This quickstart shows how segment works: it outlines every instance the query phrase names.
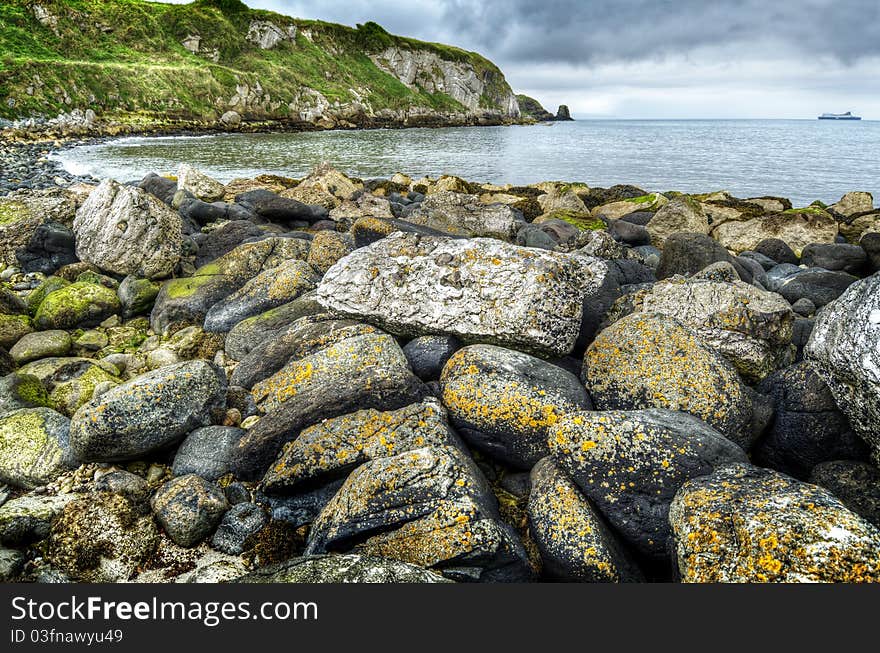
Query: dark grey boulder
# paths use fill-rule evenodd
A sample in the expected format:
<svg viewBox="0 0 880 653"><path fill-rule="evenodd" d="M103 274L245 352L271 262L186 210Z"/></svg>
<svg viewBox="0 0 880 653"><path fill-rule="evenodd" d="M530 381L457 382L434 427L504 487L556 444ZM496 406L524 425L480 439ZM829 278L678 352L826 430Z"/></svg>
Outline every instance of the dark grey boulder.
<svg viewBox="0 0 880 653"><path fill-rule="evenodd" d="M808 244L801 252L801 264L811 267L818 267L833 271L840 271L858 275L865 271L867 263L867 255L864 249L857 245L839 243L829 244Z"/></svg>
<svg viewBox="0 0 880 653"><path fill-rule="evenodd" d="M282 332L302 317L324 312L323 308L318 304L315 292L308 292L290 302L238 322L228 333L225 340L225 349L228 355L239 362L251 351L265 341Z"/></svg>
<svg viewBox="0 0 880 653"><path fill-rule="evenodd" d="M772 397L775 409L773 422L754 450L755 461L759 464L805 480L813 467L824 461L842 459L867 459L868 447L851 429L847 419L840 411L829 388L817 372L814 363L802 362L773 374L761 383L759 391Z"/></svg>
<svg viewBox="0 0 880 653"><path fill-rule="evenodd" d="M754 251L767 257L779 264L790 264L797 265L799 261L798 257L787 243L779 239L771 238L762 240L755 246Z"/></svg>
<svg viewBox="0 0 880 653"><path fill-rule="evenodd" d="M734 266L743 281L750 282L753 275L720 244L708 235L697 233L689 233L683 232L673 234L668 237L663 245L661 259L656 272L658 279L664 279L677 274L689 276L698 272L714 262L729 262Z"/></svg>
<svg viewBox="0 0 880 653"><path fill-rule="evenodd" d="M784 281L777 292L791 303L803 298L808 299L820 308L840 297L859 278L844 272L837 272L814 268L802 272Z"/></svg>
<svg viewBox="0 0 880 653"><path fill-rule="evenodd" d="M462 347L462 343L454 336L434 335L416 337L404 346L403 350L413 372L424 381L438 380L444 366L452 355Z"/></svg>
<svg viewBox="0 0 880 653"><path fill-rule="evenodd" d="M172 466L172 472L176 477L188 474L196 474L208 480L215 480L230 472L232 452L245 431L241 428L218 426L207 426L192 431L183 441L176 452Z"/></svg>
<svg viewBox="0 0 880 653"><path fill-rule="evenodd" d="M175 478L161 486L150 501L154 515L169 537L179 546L188 547L195 545L213 532L229 508L225 495L219 487L196 475L191 474Z"/></svg>
<svg viewBox="0 0 880 653"><path fill-rule="evenodd" d="M329 212L324 207L307 205L293 199L285 198L265 189L256 189L236 196L236 202L252 212L269 221L281 224L289 224L297 222L305 222L311 224L329 217Z"/></svg>

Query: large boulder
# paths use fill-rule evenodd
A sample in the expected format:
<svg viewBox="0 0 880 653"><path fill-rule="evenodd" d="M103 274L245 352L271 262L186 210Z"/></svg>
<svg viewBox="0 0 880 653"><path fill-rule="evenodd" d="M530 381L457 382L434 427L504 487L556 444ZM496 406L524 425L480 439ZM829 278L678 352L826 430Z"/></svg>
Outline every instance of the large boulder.
<svg viewBox="0 0 880 653"><path fill-rule="evenodd" d="M263 189L257 189L245 192L235 197L236 202L269 222L290 226L295 226L299 224L311 224L327 218L329 214L326 208L320 206L308 205L294 199L283 197L269 190Z"/></svg>
<svg viewBox="0 0 880 653"><path fill-rule="evenodd" d="M407 220L413 223L457 235L477 237L490 237L511 240L515 239L517 231L526 223L521 214L506 204L497 204L487 205L480 202L478 196L448 191L443 191L429 195L419 207L407 216Z"/></svg>
<svg viewBox="0 0 880 653"><path fill-rule="evenodd" d="M600 410L632 410L648 408L665 408L682 411L700 418L746 449L750 447L756 436L751 423L753 415L752 392L743 384L733 366L717 352L707 346L695 332L678 321L665 315L650 313L636 313L617 321L600 333L584 355L583 378L595 406Z"/></svg>
<svg viewBox="0 0 880 653"><path fill-rule="evenodd" d="M225 381L211 364L197 360L164 366L111 389L79 408L71 420L71 449L79 461L105 461L128 460L176 443L193 429L211 424L212 411L225 406Z"/></svg>
<svg viewBox="0 0 880 653"><path fill-rule="evenodd" d="M870 444L875 462L880 462L880 360L880 272L854 284L836 300L819 312L811 335L805 349L805 358L815 362L819 373L827 382L840 408L849 419L853 428Z"/></svg>
<svg viewBox="0 0 880 653"><path fill-rule="evenodd" d="M161 486L151 499L151 506L158 521L171 539L178 545L184 547L193 546L213 532L230 506L222 490L216 485L194 474L188 474L174 478Z"/></svg>
<svg viewBox="0 0 880 653"><path fill-rule="evenodd" d="M310 555L334 551L345 551L360 543L358 550L366 554L383 556L426 567L435 567L447 577L483 581L528 579L529 573L524 549L511 528L500 520L495 499L481 474L469 456L456 446L419 448L393 456L374 459L357 468L323 509L310 530L305 554Z"/></svg>
<svg viewBox="0 0 880 653"><path fill-rule="evenodd" d="M848 508L880 529L880 469L865 462L853 460L838 460L820 463L813 468L809 478L810 483L821 486L828 490L844 503Z"/></svg>
<svg viewBox="0 0 880 653"><path fill-rule="evenodd" d="M530 355L490 345L472 345L458 351L445 366L440 381L443 402L457 431L472 445L513 466L528 469L548 454L546 441L549 430L565 413L593 409L585 388L573 373Z"/></svg>
<svg viewBox="0 0 880 653"><path fill-rule="evenodd" d="M177 178L177 189L187 191L199 199L206 202L213 202L224 199L225 189L224 185L191 165L183 163L178 167Z"/></svg>
<svg viewBox="0 0 880 653"><path fill-rule="evenodd" d="M74 465L70 452L69 439L70 420L50 408L21 408L0 417L0 481L16 487L28 489L50 483Z"/></svg>
<svg viewBox="0 0 880 653"><path fill-rule="evenodd" d="M77 212L73 227L76 236L77 254L81 260L92 263L105 271L124 275L131 274L152 279L171 276L181 256L182 234L180 216L159 200L138 187L124 186L111 179L105 179L90 195Z"/></svg>
<svg viewBox="0 0 880 653"><path fill-rule="evenodd" d="M326 273L318 288L318 301L331 310L374 323L390 332L416 336L434 332L542 353L566 355L574 346L581 323L583 300L597 289L608 268L602 261L583 256L574 256L518 247L490 239L457 240L404 233L395 233L342 259Z"/></svg>
<svg viewBox="0 0 880 653"><path fill-rule="evenodd" d="M720 262L730 263L745 282L751 281L751 275L739 261L734 258L725 248L708 235L701 233L676 233L666 237L659 264L656 271L657 278L662 279L677 275L690 276L704 269L709 265Z"/></svg>
<svg viewBox="0 0 880 653"><path fill-rule="evenodd" d="M857 214L873 211L873 198L872 194L868 192L855 191L844 194L840 200L834 204L828 207L829 211L842 217L848 218Z"/></svg>
<svg viewBox="0 0 880 653"><path fill-rule="evenodd" d="M294 437L300 429L325 419L361 409L373 408L382 410L395 409L421 399L424 392L421 382L413 375L397 342L387 334L367 334L347 338L303 357L292 359L275 374L254 386L252 396L265 415L241 439L235 451L234 471L242 478L253 478L261 475L276 457L283 444Z"/></svg>
<svg viewBox="0 0 880 653"><path fill-rule="evenodd" d="M530 532L538 547L541 557L544 577L572 582L637 582L642 580L641 572L587 497L583 495L575 483L548 457L537 463L530 473L531 486L527 508Z"/></svg>
<svg viewBox="0 0 880 653"><path fill-rule="evenodd" d="M828 460L865 458L868 452L865 443L853 433L846 418L840 411L828 386L818 373L814 363L805 361L774 373L763 381L759 390L772 398L774 405L774 419L755 448L755 460L762 465L802 479L806 478L815 465Z"/></svg>
<svg viewBox="0 0 880 653"><path fill-rule="evenodd" d="M263 342L282 332L289 326L303 317L323 312L323 308L317 303L316 292L307 293L288 303L243 320L235 325L225 337L225 350L228 355L235 360L241 361L245 356Z"/></svg>
<svg viewBox="0 0 880 653"><path fill-rule="evenodd" d="M854 275L839 271L830 271L817 268L805 270L801 270L782 280L777 291L781 295L792 304L801 299L809 299L816 307L822 307L838 298L854 283L858 280Z"/></svg>
<svg viewBox="0 0 880 653"><path fill-rule="evenodd" d="M667 519L670 504L677 491L687 480L707 474L719 466L734 462L746 462L747 458L742 449L702 421L684 413L654 409L641 411L618 411L573 413L563 418L552 428L548 441L554 462L574 479L578 486L598 507L613 526L643 554L653 559L664 559L669 556L671 531Z"/></svg>
<svg viewBox="0 0 880 653"><path fill-rule="evenodd" d="M700 203L688 196L681 196L670 201L659 209L647 225L647 229L653 245L662 249L668 237L673 234L683 232L709 234L708 218Z"/></svg>
<svg viewBox="0 0 880 653"><path fill-rule="evenodd" d="M724 355L747 380L757 382L782 365L791 363L794 356L791 344L795 316L788 302L778 294L764 291L738 280L718 281L696 278L687 281L678 278L657 283L635 300L641 312L662 314L678 320L695 331L707 345Z"/></svg>
<svg viewBox="0 0 880 653"><path fill-rule="evenodd" d="M156 299L151 315L151 327L158 333L164 333L174 324L202 324L208 311L214 305L240 288L263 271L274 268L291 259L306 259L309 251L309 241L297 238L270 237L259 241L244 243L216 260L197 269L192 276L170 280L164 283Z"/></svg>
<svg viewBox="0 0 880 653"><path fill-rule="evenodd" d="M880 530L850 511L836 498L824 489L796 481L779 473L745 464L727 466L712 473L692 480L682 487L671 506L669 520L674 533L678 568L683 582L880 582Z"/></svg>
<svg viewBox="0 0 880 653"><path fill-rule="evenodd" d="M801 263L809 267L819 267L832 271L840 271L858 275L864 270L867 264L867 256L865 250L857 245L842 243L833 243L829 244L811 244L804 248L801 255Z"/></svg>
<svg viewBox="0 0 880 653"><path fill-rule="evenodd" d="M738 253L755 249L762 240L774 238L784 241L797 254L810 243L833 243L838 233L838 225L832 216L822 209L810 207L806 209L794 209L745 221L730 221L720 225L712 231L712 236L723 246Z"/></svg>

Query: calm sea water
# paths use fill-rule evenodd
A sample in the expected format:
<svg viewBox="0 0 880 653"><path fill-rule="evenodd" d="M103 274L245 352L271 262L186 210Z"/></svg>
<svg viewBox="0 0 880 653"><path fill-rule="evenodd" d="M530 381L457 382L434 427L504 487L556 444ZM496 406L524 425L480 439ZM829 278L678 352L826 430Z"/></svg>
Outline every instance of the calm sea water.
<svg viewBox="0 0 880 653"><path fill-rule="evenodd" d="M623 121L597 120L537 126L351 131L282 134L250 134L160 138L127 138L96 145L78 147L56 155L70 172L127 181L140 178L149 172L174 172L181 161L193 164L222 181L265 173L301 177L322 160L359 177L387 177L400 170L414 177L447 173L482 182L525 184L548 180L582 181L594 186L630 183L652 191L704 192L725 189L740 197L772 194L788 197L797 205L805 205L816 199L831 203L850 190L867 190L880 199L880 121L838 122L812 120Z"/></svg>

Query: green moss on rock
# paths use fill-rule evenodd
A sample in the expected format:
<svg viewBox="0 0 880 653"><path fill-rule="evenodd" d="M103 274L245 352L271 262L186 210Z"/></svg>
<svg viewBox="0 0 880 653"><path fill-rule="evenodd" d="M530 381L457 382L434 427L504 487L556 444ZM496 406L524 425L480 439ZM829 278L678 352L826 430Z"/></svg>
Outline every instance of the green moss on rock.
<svg viewBox="0 0 880 653"><path fill-rule="evenodd" d="M115 292L105 286L84 282L77 282L47 295L37 310L34 322L41 329L70 329L78 327L95 326L111 315L121 310L121 305Z"/></svg>

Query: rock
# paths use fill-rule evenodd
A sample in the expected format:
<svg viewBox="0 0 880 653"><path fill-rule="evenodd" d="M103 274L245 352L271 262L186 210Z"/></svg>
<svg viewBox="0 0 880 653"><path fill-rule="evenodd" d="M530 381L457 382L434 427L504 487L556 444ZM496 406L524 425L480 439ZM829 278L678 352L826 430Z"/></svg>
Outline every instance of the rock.
<svg viewBox="0 0 880 653"><path fill-rule="evenodd" d="M738 253L749 250L761 251L756 248L763 240L771 238L783 240L797 254L806 246L813 243L833 243L838 233L837 222L826 211L816 208L794 209L783 212L744 221L727 222L712 230L712 236L723 246Z"/></svg>
<svg viewBox="0 0 880 653"><path fill-rule="evenodd" d="M236 367L230 379L232 384L250 389L259 382L273 375L292 359L299 359L316 353L329 346L355 336L379 333L375 327L349 320L334 320L330 314L322 313L299 319L285 329L281 329L252 348L242 359Z"/></svg>
<svg viewBox="0 0 880 653"><path fill-rule="evenodd" d="M850 460L839 460L820 463L813 468L809 478L810 483L821 486L831 492L850 510L859 515L876 527L880 529L880 470L865 462Z"/></svg>
<svg viewBox="0 0 880 653"><path fill-rule="evenodd" d="M128 319L138 315L149 313L159 292L160 285L147 279L142 279L129 275L121 282L117 292L122 308L123 318Z"/></svg>
<svg viewBox="0 0 880 653"><path fill-rule="evenodd" d="M194 474L190 474L174 478L163 485L157 490L151 501L151 506L157 519L169 537L178 545L184 547L191 547L212 533L220 522L229 507L226 497L219 487Z"/></svg>
<svg viewBox="0 0 880 653"><path fill-rule="evenodd" d="M298 184L296 188L300 190L311 189L319 190L342 200L352 200L364 187L363 183L351 179L327 163L321 163L311 173Z"/></svg>
<svg viewBox="0 0 880 653"><path fill-rule="evenodd" d="M262 529L268 521L266 514L260 506L252 503L240 503L231 507L220 523L211 541L211 547L228 554L237 555L243 553L248 538L254 535Z"/></svg>
<svg viewBox="0 0 880 653"><path fill-rule="evenodd" d="M273 376L255 385L252 393L261 410L267 413L240 441L235 453L234 471L239 478L246 479L261 475L277 455L282 445L302 428L328 418L356 410L371 408L386 410L398 408L421 399L424 392L420 382L409 369L402 351L393 338L384 334L368 334L348 338L301 358L291 360Z"/></svg>
<svg viewBox="0 0 880 653"><path fill-rule="evenodd" d="M867 192L848 192L836 203L828 207L829 211L846 218L850 217L859 213L869 212L873 210L873 197L871 193Z"/></svg>
<svg viewBox="0 0 880 653"><path fill-rule="evenodd" d="M427 567L435 567L448 577L486 581L501 580L525 580L528 576L524 550L510 528L498 519L494 500L485 481L469 457L456 447L424 447L393 456L375 459L358 467L324 508L310 529L305 555L311 555L336 550L346 551L359 542L358 551L373 555L379 555Z"/></svg>
<svg viewBox="0 0 880 653"><path fill-rule="evenodd" d="M798 257L787 243L777 238L768 238L761 240L753 250L768 257L779 264L786 263L796 265L800 262Z"/></svg>
<svg viewBox="0 0 880 653"><path fill-rule="evenodd" d="M431 381L439 379L444 366L454 353L460 349L462 345L458 339L453 336L436 335L438 336L423 336L415 338L404 346L403 351L411 368L416 376L425 381Z"/></svg>
<svg viewBox="0 0 880 653"><path fill-rule="evenodd" d="M863 238L869 234L877 234L880 230L880 211L864 215L859 215L858 217L848 218L846 222L840 222L839 225L840 234L848 241L852 243L859 243Z"/></svg>
<svg viewBox="0 0 880 653"><path fill-rule="evenodd" d="M647 226L647 230L651 238L651 244L661 249L670 235L683 232L709 234L709 225L707 216L699 202L688 196L680 196L670 201L658 210Z"/></svg>
<svg viewBox="0 0 880 653"><path fill-rule="evenodd" d="M880 353L876 344L880 341L880 274L875 274L854 284L836 300L818 313L814 329L804 352L806 358L816 363L818 372L827 382L839 407L849 419L854 430L864 438L871 448L875 463L880 460L880 432L876 429L880 419Z"/></svg>
<svg viewBox="0 0 880 653"><path fill-rule="evenodd" d="M177 189L187 191L199 199L208 202L212 202L222 200L225 194L225 186L194 167L183 162L178 168L177 177Z"/></svg>
<svg viewBox="0 0 880 653"><path fill-rule="evenodd" d="M192 431L181 443L174 458L171 472L176 476L195 474L210 481L215 481L231 471L231 453L244 433L244 429L222 426L206 426Z"/></svg>
<svg viewBox="0 0 880 653"><path fill-rule="evenodd" d="M17 364L22 365L31 361L52 356L64 356L70 351L72 344L70 336L66 331L57 330L33 332L25 335L8 351Z"/></svg>
<svg viewBox="0 0 880 653"><path fill-rule="evenodd" d="M450 234L473 237L489 237L513 241L519 228L525 224L521 214L505 204L484 205L477 196L447 191L443 191L428 196L419 208L408 215L407 220L415 224L443 231Z"/></svg>
<svg viewBox="0 0 880 653"><path fill-rule="evenodd" d="M0 417L17 410L28 408L51 407L51 403L45 388L37 377L26 374L13 372L0 378Z"/></svg>
<svg viewBox="0 0 880 653"><path fill-rule="evenodd" d="M803 298L809 299L815 305L820 308L840 297L852 284L858 281L857 277L843 272L835 272L814 268L815 269L804 270L784 280L778 288L778 293L791 303Z"/></svg>
<svg viewBox="0 0 880 653"><path fill-rule="evenodd" d="M198 253L196 259L196 265L201 267L230 252L243 243L265 236L265 232L258 226L249 220L233 220L224 223L216 229L212 229L209 233L195 233L193 239L198 246Z"/></svg>
<svg viewBox="0 0 880 653"><path fill-rule="evenodd" d="M52 525L46 548L46 561L78 581L105 583L127 581L154 552L159 542L159 534L151 515L138 505L119 495L108 493L97 493L84 496L68 503Z"/></svg>
<svg viewBox="0 0 880 653"><path fill-rule="evenodd" d="M702 421L690 415L673 411L652 409L637 411L582 412L566 415L551 429L548 442L553 460L597 506L615 529L644 555L657 561L669 557L671 533L667 516L673 497L685 481L708 473L721 465L748 460L742 449Z"/></svg>
<svg viewBox="0 0 880 653"><path fill-rule="evenodd" d="M595 217L603 217L609 220L614 220L619 219L636 212L650 212L655 213L669 201L666 197L660 194L655 193L632 197L628 197L596 206L591 210L591 214Z"/></svg>
<svg viewBox="0 0 880 653"><path fill-rule="evenodd" d="M320 279L308 263L297 259L291 259L262 272L210 308L205 316L205 330L209 332L226 332L242 320L259 314L267 310L291 302L303 294L315 288Z"/></svg>
<svg viewBox="0 0 880 653"><path fill-rule="evenodd" d="M841 271L856 275L863 271L867 263L867 256L865 251L861 246L839 243L831 244L811 244L803 249L800 262L808 267L819 267L833 271Z"/></svg>
<svg viewBox="0 0 880 653"><path fill-rule="evenodd" d="M570 121L575 120L571 117L569 109L567 105L559 105L557 113L555 117L555 121Z"/></svg>
<svg viewBox="0 0 880 653"><path fill-rule="evenodd" d="M134 504L140 506L146 506L151 493L151 489L147 480L133 473L119 470L110 472L102 476L95 481L94 488L96 492L105 492L123 496Z"/></svg>
<svg viewBox="0 0 880 653"><path fill-rule="evenodd" d="M804 317L811 317L816 313L817 309L816 305L809 299L805 297L803 297L792 303L792 309L795 313Z"/></svg>
<svg viewBox="0 0 880 653"><path fill-rule="evenodd" d="M171 275L180 258L182 237L180 216L154 197L137 187L123 186L110 178L100 184L78 210L73 225L77 245L76 252L80 260L93 263L103 270L122 275L132 274L150 279L163 278Z"/></svg>
<svg viewBox="0 0 880 653"><path fill-rule="evenodd" d="M261 486L268 494L298 494L304 489L336 478L370 460L397 455L427 446L454 446L458 441L449 428L445 408L435 399L431 398L393 411L363 410L322 421L303 430L296 439L286 444L277 460L269 469L263 479Z"/></svg>
<svg viewBox="0 0 880 653"><path fill-rule="evenodd" d="M528 502L528 516L530 531L537 544L543 565L543 574L548 577L571 582L640 582L643 576L599 514L570 478L547 457L538 462L531 472L531 489Z"/></svg>
<svg viewBox="0 0 880 653"><path fill-rule="evenodd" d="M868 233L863 235L860 241L860 245L865 251L867 255L869 268L874 272L880 270L880 233Z"/></svg>
<svg viewBox="0 0 880 653"><path fill-rule="evenodd" d="M751 274L746 271L740 262L730 255L727 250L710 237L704 234L688 233L676 233L666 237L659 265L656 270L657 278L663 279L676 275L690 276L717 262L727 262L733 265L742 279L747 282L751 280Z"/></svg>
<svg viewBox="0 0 880 653"><path fill-rule="evenodd" d="M292 225L296 223L307 223L311 224L328 217L328 212L324 207L307 205L296 200L283 197L266 189L258 189L246 192L236 196L236 202L270 222L286 225Z"/></svg>
<svg viewBox="0 0 880 653"><path fill-rule="evenodd" d="M13 347L21 338L33 331L33 327L32 320L26 315L10 315L0 314L0 347L9 348Z"/></svg>
<svg viewBox="0 0 880 653"><path fill-rule="evenodd" d="M280 563L259 569L239 578L234 582L247 583L387 583L442 583L451 582L439 574L415 565L380 557L348 554L344 555L325 555L296 558Z"/></svg>
<svg viewBox="0 0 880 653"><path fill-rule="evenodd" d="M235 111L227 111L221 116L220 120L221 124L228 128L233 128L238 127L241 123L242 119L240 114Z"/></svg>
<svg viewBox="0 0 880 653"><path fill-rule="evenodd" d="M813 467L824 461L840 459L861 459L867 456L867 447L850 429L847 419L839 410L830 391L811 362L803 362L778 372L765 379L759 389L773 398L776 418L755 449L755 460L762 465L802 479L806 479Z"/></svg>
<svg viewBox="0 0 880 653"><path fill-rule="evenodd" d="M778 295L758 289L741 281L707 281L695 278L686 282L671 280L657 282L641 298L639 310L648 313L659 313L679 321L696 332L704 343L726 357L743 377L752 382L758 382L779 367L791 363L794 353L791 349L792 330L795 317L788 302Z"/></svg>
<svg viewBox="0 0 880 653"><path fill-rule="evenodd" d="M69 261L60 262L69 257L70 243L61 231L70 226L76 207L75 200L63 191L20 191L0 198L0 265L21 266L27 271L39 271L48 274L55 270L46 270L44 264L55 265L55 269ZM53 262L54 254L62 255Z"/></svg>
<svg viewBox="0 0 880 653"><path fill-rule="evenodd" d="M320 231L313 239L307 260L308 264L315 270L322 275L342 258L354 250L354 239L348 234L343 234L333 231Z"/></svg>
<svg viewBox="0 0 880 653"><path fill-rule="evenodd" d="M29 489L50 483L73 466L70 453L69 436L70 420L49 408L28 408L14 411L0 417L0 481L15 487Z"/></svg>
<svg viewBox="0 0 880 653"><path fill-rule="evenodd" d="M78 261L75 250L75 237L73 231L66 225L51 221L42 223L34 229L30 238L24 246L15 253L18 262L25 272L40 272L47 275L52 273L63 266Z"/></svg>
<svg viewBox="0 0 880 653"><path fill-rule="evenodd" d="M880 578L880 531L850 511L837 499L821 488L799 482L773 471L740 464L728 466L686 483L673 502L668 518L674 532L679 573L683 582L877 582Z"/></svg>
<svg viewBox="0 0 880 653"><path fill-rule="evenodd" d="M538 197L537 200L542 210L543 214L550 214L560 210L581 213L587 213L587 209L583 202L575 191L571 186L566 185L564 186L555 186L546 193Z"/></svg>
<svg viewBox="0 0 880 653"><path fill-rule="evenodd" d="M74 343L76 347L87 351L96 352L106 347L109 343L109 338L105 333L92 329L83 332Z"/></svg>
<svg viewBox="0 0 880 653"><path fill-rule="evenodd" d="M23 547L44 539L49 535L51 523L69 502L75 499L75 495L68 494L56 495L44 495L28 494L7 502L0 507L0 543L8 546Z"/></svg>
<svg viewBox="0 0 880 653"><path fill-rule="evenodd" d="M747 450L756 436L751 423L753 415L752 393L741 381L733 367L719 354L705 345L696 333L675 319L660 314L638 313L623 318L601 332L587 351L584 359L583 378L595 406L600 410L632 410L648 408L665 408L682 411L698 417Z"/></svg>
<svg viewBox="0 0 880 653"><path fill-rule="evenodd" d="M351 254L331 268L324 276L318 288L318 301L330 310L374 323L391 332L415 336L436 333L550 354L565 355L573 349L580 326L583 300L597 289L607 268L602 261L517 247L489 239L456 240L397 233Z"/></svg>
<svg viewBox="0 0 880 653"><path fill-rule="evenodd" d="M548 454L546 439L550 429L565 413L593 409L589 397L576 376L556 366L526 354L490 345L473 345L458 351L445 366L440 380L443 402L457 431L473 446L515 467L529 469Z"/></svg>
<svg viewBox="0 0 880 653"><path fill-rule="evenodd" d="M651 236L646 226L639 225L622 219L612 221L609 227L609 233L617 240L634 247L651 244Z"/></svg>
<svg viewBox="0 0 880 653"><path fill-rule="evenodd" d="M765 271L769 270L777 265L777 262L765 255L754 251L747 251L742 253L735 259L742 263L743 263L745 259L758 264L764 272Z"/></svg>
<svg viewBox="0 0 880 653"><path fill-rule="evenodd" d="M226 336L225 347L227 354L235 360L241 361L255 348L303 317L323 312L323 309L317 302L315 293L306 293L293 301L237 323Z"/></svg>
<svg viewBox="0 0 880 653"><path fill-rule="evenodd" d="M83 327L97 326L108 317L120 311L122 306L114 291L102 285L86 282L75 282L48 294L38 307L34 320L35 326L41 330L72 329Z"/></svg>
<svg viewBox="0 0 880 653"><path fill-rule="evenodd" d="M171 326L179 324L202 324L209 309L265 270L272 269L293 258L304 259L308 256L309 242L298 238L267 238L263 240L243 244L216 260L197 269L191 277L170 280L164 283L156 299L150 320L153 331L164 334Z"/></svg>
<svg viewBox="0 0 880 653"><path fill-rule="evenodd" d="M194 429L211 423L211 411L223 407L225 399L225 383L215 368L205 361L197 360L169 365L137 377L108 391L79 408L72 418L70 440L75 457L81 461L101 461L128 460L173 444Z"/></svg>
<svg viewBox="0 0 880 653"><path fill-rule="evenodd" d="M27 295L26 302L26 310L31 315L35 314L40 305L47 295L70 284L68 280L55 276L50 276L45 279Z"/></svg>

